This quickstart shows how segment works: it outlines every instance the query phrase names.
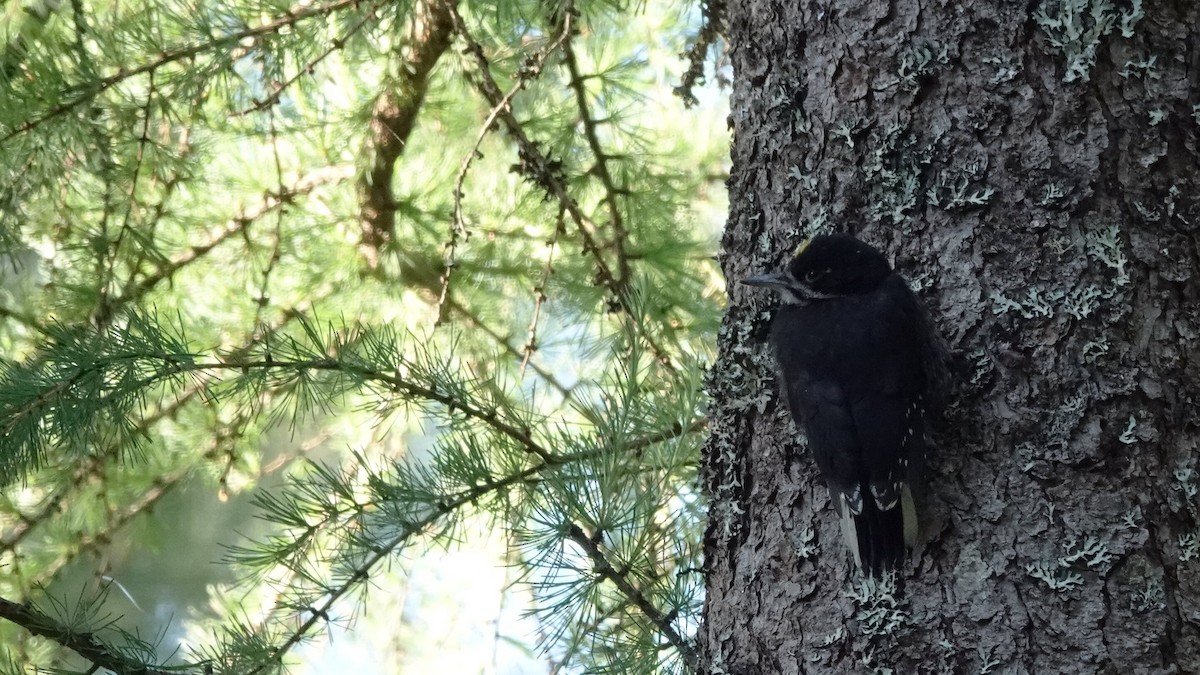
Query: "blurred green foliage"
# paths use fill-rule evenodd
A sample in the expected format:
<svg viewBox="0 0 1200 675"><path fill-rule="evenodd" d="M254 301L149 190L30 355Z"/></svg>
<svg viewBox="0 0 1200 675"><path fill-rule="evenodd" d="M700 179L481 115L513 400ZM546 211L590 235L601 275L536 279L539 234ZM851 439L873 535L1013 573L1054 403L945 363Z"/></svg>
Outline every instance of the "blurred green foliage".
<svg viewBox="0 0 1200 675"><path fill-rule="evenodd" d="M702 89L690 109L672 92L688 65L680 59L704 21L699 7L677 2L262 1L8 2L0 47L0 393L0 596L17 608L0 614L0 668L177 668L186 672L261 673L303 665L301 646L328 630L372 622L417 641L407 621L368 613L401 583L388 569L487 539L503 551L495 560L538 632L530 656L566 672L674 672L688 669L702 598L703 501L695 474L705 423L700 378L713 353L724 291L715 256L723 206L728 139L721 91ZM152 591L128 592L121 573L149 576L158 552L187 550L192 536L213 537L226 547L203 600L162 615ZM249 498L255 523L219 514L221 503ZM213 516L188 517L169 501L183 492ZM388 668L401 669L407 648L394 645ZM222 523L201 535L186 522Z"/></svg>

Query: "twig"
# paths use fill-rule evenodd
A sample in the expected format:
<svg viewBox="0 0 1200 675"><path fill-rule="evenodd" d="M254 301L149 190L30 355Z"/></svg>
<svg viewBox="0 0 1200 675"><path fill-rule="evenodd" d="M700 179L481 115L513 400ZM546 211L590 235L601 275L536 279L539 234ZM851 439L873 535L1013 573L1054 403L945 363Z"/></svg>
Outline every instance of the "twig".
<svg viewBox="0 0 1200 675"><path fill-rule="evenodd" d="M98 80L76 97L54 106L41 116L30 119L17 126L0 138L0 146L17 136L32 130L47 122L75 109L127 79L149 73L170 64L196 56L210 50L237 44L245 39L275 33L286 27L290 27L308 19L320 18L341 10L359 6L362 0L337 0L331 3L296 12L289 12L284 16L257 26L212 39L208 41L165 50L154 61L131 68L120 67L115 73Z"/></svg>
<svg viewBox="0 0 1200 675"><path fill-rule="evenodd" d="M181 168L177 170L162 183L161 196L152 208L150 214L140 226L141 239L154 242L157 230L166 214L169 200L178 193L178 189L185 179L186 169ZM177 166L182 167L186 166L186 160L190 159L195 147L190 141L193 125L180 127L176 146L178 149ZM157 258L158 251L149 246L140 246L135 249L135 255L128 265L130 278L139 272L148 259ZM197 108L203 101L206 94L202 88L195 93L190 104ZM150 178L153 186L157 186L158 177L153 171ZM195 124L194 118L190 123Z"/></svg>
<svg viewBox="0 0 1200 675"><path fill-rule="evenodd" d="M192 474L193 467L187 466L161 476L149 487L130 502L123 505L119 508L113 508L106 502L106 525L93 533L81 533L70 542L70 548L57 557L35 575L32 582L34 586L44 586L50 583L59 572L85 553L97 550L111 543L113 534L122 529L140 515L151 510L165 497L179 487L182 481ZM102 478L102 472L92 471L91 478Z"/></svg>
<svg viewBox="0 0 1200 675"><path fill-rule="evenodd" d="M110 304L115 308L136 301L164 281L168 280L180 269L207 254L220 244L234 236L242 233L252 224L267 214L293 202L296 197L307 194L320 185L347 180L353 176L353 167L331 167L310 173L302 177L292 187L277 194L265 193L261 203L253 207L245 208L231 219L205 243L197 244L160 267L153 273L136 283L131 282L124 293Z"/></svg>
<svg viewBox="0 0 1200 675"><path fill-rule="evenodd" d="M38 511L32 515L16 514L22 523L0 539L0 551L12 551L40 524L49 520L59 509L61 504L72 496L72 491L98 475L97 466L99 461L115 456L121 451L121 443L115 442L92 455L89 462L76 468L69 484L59 489L46 500ZM147 433L152 426L162 420L176 414L189 402L206 391L204 382L197 381L181 392L172 402L144 415L132 429L130 435L136 437ZM278 321L271 327L271 331L280 331L307 310L306 306L283 311ZM244 345L235 349L233 356L243 357L251 351L252 345Z"/></svg>
<svg viewBox="0 0 1200 675"><path fill-rule="evenodd" d="M278 103L283 93L303 76L313 74L317 65L334 53L342 49L348 40L358 32L372 19L377 19L376 12L381 2L376 2L371 4L360 19L348 28L342 36L332 40L330 46L313 58L285 81L277 85L274 90L263 99L254 101L252 106L232 114L239 117L254 112L261 111Z"/></svg>
<svg viewBox="0 0 1200 675"><path fill-rule="evenodd" d="M592 225L568 190L557 163L548 158L530 138L511 110L501 105L504 96L491 74L489 62L481 45L473 38L464 21L451 0L443 0L450 9L456 32L466 43L466 50L475 59L478 71L476 86L487 101L498 111L497 116L518 145L522 171L556 199L569 215L579 233L583 249L595 262L597 279L613 296L613 307L624 311L629 321L636 323L644 317L636 316L629 287L620 283L605 259L600 247L592 233ZM643 329L638 332L661 364L669 370L674 370L669 354ZM562 10L566 15L574 12L573 4L568 1Z"/></svg>
<svg viewBox="0 0 1200 675"><path fill-rule="evenodd" d="M541 309L547 297L545 291L550 276L553 272L553 256L558 242L558 238L564 227L561 210L551 239L547 244L547 259L543 269L541 282L534 289L535 302L528 330L527 340L523 348L523 356L520 371L522 378L533 354L537 347L537 328L540 317Z"/></svg>
<svg viewBox="0 0 1200 675"><path fill-rule="evenodd" d="M628 190L617 186L607 164L610 157L603 149L598 134L598 123L591 115L583 77L572 45L568 42L564 49L564 59L569 75L569 85L574 92L584 130L584 135L596 161L592 170L600 180L606 193L603 199L609 213L610 224L613 231L612 245L618 266L616 282L622 290L628 285L630 277L630 266L626 251L628 233L625 227L618 199L619 195L627 194Z"/></svg>
<svg viewBox="0 0 1200 675"><path fill-rule="evenodd" d="M482 319L454 298L447 298L447 304L450 309L457 312L473 326L478 328L500 345L510 356L524 359L522 352L510 344L507 338L495 329L484 323ZM543 366L531 360L529 364L538 375L561 394L565 402L571 400L573 396L573 388L568 387L559 380L554 373L548 370Z"/></svg>
<svg viewBox="0 0 1200 675"><path fill-rule="evenodd" d="M674 93L681 98L687 108L695 106L698 102L693 90L697 83L703 80L704 66L709 48L713 45L723 32L725 19L726 0L703 0L701 4L702 24L696 39L683 55L689 65L681 79L681 83L674 89Z"/></svg>
<svg viewBox="0 0 1200 675"><path fill-rule="evenodd" d="M438 321L442 322L442 308L449 293L449 284L455 250L459 236L467 232L462 206L463 188L470 167L477 155L480 145L502 112L511 114L511 103L516 94L525 89L530 81L539 77L549 56L567 43L573 29L572 23L573 13L566 10L563 14L563 26L557 38L527 61L517 72L517 82L492 107L480 128L471 149L462 159L453 190L453 215L454 221L450 239L446 247L446 260L438 304ZM525 363L521 365L523 372Z"/></svg>
<svg viewBox="0 0 1200 675"><path fill-rule="evenodd" d="M106 250L101 255L105 268L98 281L98 301L92 320L98 325L107 327L115 307L110 300L110 288L115 280L118 257L126 236L130 232L134 206L146 148L149 143L149 128L151 123L153 99L156 93L155 72L148 74L148 83L145 104L142 108L143 118L142 128L137 140L137 150L135 155L129 189L128 198L120 229L115 240L110 244L105 240ZM106 194L109 189L106 185ZM107 225L105 218L105 230Z"/></svg>
<svg viewBox="0 0 1200 675"><path fill-rule="evenodd" d="M233 361L178 364L179 373L209 370L237 370L241 371L287 369L343 372L386 385L390 390L440 404L451 410L461 412L468 417L483 422L496 431L518 442L524 450L544 460L549 460L553 454L534 439L527 428L517 426L503 420L496 411L482 408L471 402L465 401L431 387L409 381L398 374L388 373L367 367L344 363L334 359L316 359L305 361Z"/></svg>
<svg viewBox="0 0 1200 675"><path fill-rule="evenodd" d="M151 667L123 656L103 643L91 632L83 632L65 625L41 612L27 603L17 603L0 597L0 617L20 626L30 633L46 638L75 652L94 665L116 673L137 673L143 675L168 675L169 671Z"/></svg>
<svg viewBox="0 0 1200 675"><path fill-rule="evenodd" d="M672 623L629 579L627 575L616 570L605 556L597 541L587 535L575 522L568 524L568 538L580 546L591 560L594 568L601 578L610 580L659 630L678 651L688 666L694 671L698 668L698 658L694 649L687 639L678 632Z"/></svg>
<svg viewBox="0 0 1200 675"><path fill-rule="evenodd" d="M534 439L530 429L504 421L496 410L489 410L432 387L409 381L397 372L386 372L367 366L343 362L333 358L286 361L267 358L260 360L231 359L222 361L190 362L171 356L125 353L118 358L123 361L156 359L163 362L163 369L133 384L140 390L166 378L189 373L236 370L243 372L263 370L279 370L336 372L358 377L365 381L384 385L387 390L445 406L449 410L462 413L468 417L482 422L502 435L515 441L527 452L547 461L553 454ZM8 433L16 422L25 416L34 414L72 388L75 384L104 369L107 363L98 361L74 372L71 376L40 391L37 396L20 408L12 411L0 426L0 432Z"/></svg>
<svg viewBox="0 0 1200 675"><path fill-rule="evenodd" d="M335 603L360 584L368 580L372 569L410 538L421 533L440 519L462 507L474 503L489 495L529 481L544 472L588 456L597 455L608 450L600 448L587 452L570 455L549 455L536 464L496 481L491 481L475 486L453 499L439 502L427 516L416 521L405 524L401 532L393 539L377 547L368 558L352 570L348 570L345 576L347 580L343 585L325 594L323 602L318 606L310 609L310 614L274 652L276 662L281 662L284 655L303 640L322 618L329 616ZM685 430L677 428L631 441L626 448L633 449L643 449L647 446L683 434ZM271 666L263 665L251 671L247 675L256 675ZM695 663L695 651L687 646L683 656L690 654Z"/></svg>
<svg viewBox="0 0 1200 675"><path fill-rule="evenodd" d="M270 254L261 274L261 281L258 296L255 300L254 332L257 333L258 327L262 320L263 314L270 302L270 281L273 273L281 258L282 234L284 215L284 208L276 208L275 213L275 225L271 237L271 247ZM283 180L283 167L278 146L278 135L276 125L274 108L268 108L267 112L269 124L269 131L276 175L277 194L281 204L288 202L281 197L288 192ZM247 236L247 247L250 248L249 240Z"/></svg>

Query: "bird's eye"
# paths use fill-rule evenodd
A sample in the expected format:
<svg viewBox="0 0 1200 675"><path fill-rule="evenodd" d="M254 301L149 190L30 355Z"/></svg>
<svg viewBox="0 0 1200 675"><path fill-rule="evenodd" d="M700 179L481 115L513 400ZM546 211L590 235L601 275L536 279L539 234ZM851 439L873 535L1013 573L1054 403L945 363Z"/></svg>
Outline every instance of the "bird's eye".
<svg viewBox="0 0 1200 675"><path fill-rule="evenodd" d="M816 269L810 269L805 273L804 277L807 282L812 282L821 276L822 272Z"/></svg>

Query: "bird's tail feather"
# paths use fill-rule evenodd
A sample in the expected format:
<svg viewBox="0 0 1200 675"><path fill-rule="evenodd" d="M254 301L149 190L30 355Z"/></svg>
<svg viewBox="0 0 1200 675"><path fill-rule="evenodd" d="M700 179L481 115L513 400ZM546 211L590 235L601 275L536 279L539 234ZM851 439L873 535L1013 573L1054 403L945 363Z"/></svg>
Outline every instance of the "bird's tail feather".
<svg viewBox="0 0 1200 675"><path fill-rule="evenodd" d="M889 509L881 510L872 498L863 499L859 513L853 513L847 508L841 509L841 523L846 543L851 550L858 568L873 576L897 567L906 559L908 551L915 543L917 533L915 505L909 486L904 486L900 500Z"/></svg>

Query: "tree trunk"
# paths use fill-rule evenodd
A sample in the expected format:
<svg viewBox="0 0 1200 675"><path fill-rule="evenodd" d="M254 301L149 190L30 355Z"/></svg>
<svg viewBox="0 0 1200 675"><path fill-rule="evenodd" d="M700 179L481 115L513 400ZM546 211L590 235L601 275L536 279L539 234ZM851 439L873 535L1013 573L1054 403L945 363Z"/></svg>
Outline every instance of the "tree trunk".
<svg viewBox="0 0 1200 675"><path fill-rule="evenodd" d="M710 383L715 399L704 476L712 501L706 546L708 593L700 644L708 673L1200 673L1200 429L1196 383L1200 381L1200 201L1200 3L1183 0L1064 0L979 2L734 0L726 9L735 77L731 115L735 136L724 260L731 301ZM783 404L765 335L774 298L735 283L742 276L777 268L802 238L821 230L848 230L883 249L920 294L955 353L957 392L933 443L918 546L896 590L862 585L848 560L824 485Z"/></svg>

